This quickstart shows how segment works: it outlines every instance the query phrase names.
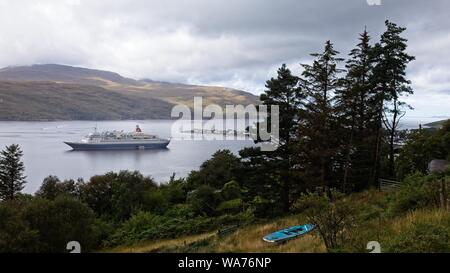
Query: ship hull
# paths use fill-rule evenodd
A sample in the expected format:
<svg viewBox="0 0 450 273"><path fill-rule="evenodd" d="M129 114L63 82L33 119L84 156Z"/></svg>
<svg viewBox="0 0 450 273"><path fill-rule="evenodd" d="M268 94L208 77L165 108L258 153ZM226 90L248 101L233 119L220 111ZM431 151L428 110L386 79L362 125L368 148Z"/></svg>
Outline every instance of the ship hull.
<svg viewBox="0 0 450 273"><path fill-rule="evenodd" d="M168 145L170 141L165 142L151 143L85 143L67 142L63 142L75 150L81 150L85 151L94 150L140 150L161 149L165 149Z"/></svg>

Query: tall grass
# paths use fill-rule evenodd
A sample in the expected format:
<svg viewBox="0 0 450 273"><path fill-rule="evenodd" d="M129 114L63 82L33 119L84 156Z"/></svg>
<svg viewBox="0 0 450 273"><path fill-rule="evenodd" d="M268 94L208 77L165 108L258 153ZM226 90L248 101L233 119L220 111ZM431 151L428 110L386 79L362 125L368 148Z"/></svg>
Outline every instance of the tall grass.
<svg viewBox="0 0 450 273"><path fill-rule="evenodd" d="M298 238L281 244L264 242L262 238L266 235L275 231L291 226L305 223L302 217L295 216L288 217L277 219L270 223L256 224L241 229L232 234L222 238L220 237L215 237L207 243L208 244L195 250L197 252L210 252L227 253L231 252L236 253L266 253L271 252L276 253L325 252L325 248L320 238L312 234L308 234Z"/></svg>
<svg viewBox="0 0 450 273"><path fill-rule="evenodd" d="M450 212L435 208L427 208L419 209L395 216L386 213L388 205L386 195L377 191L368 191L346 197L355 207L359 207L358 224L350 230L344 231L349 233L348 240L338 249L327 250L322 240L315 231L290 241L281 244L269 243L262 240L265 235L284 228L307 223L305 216L300 211L298 214L271 220L271 221L247 226L238 230L231 234L224 237L217 236L215 232L183 237L176 239L142 242L131 247L120 247L108 251L115 252L196 252L204 253L208 252L229 253L318 253L330 251L349 252L368 252L366 246L369 241L379 241L383 252L448 252L450 245Z"/></svg>

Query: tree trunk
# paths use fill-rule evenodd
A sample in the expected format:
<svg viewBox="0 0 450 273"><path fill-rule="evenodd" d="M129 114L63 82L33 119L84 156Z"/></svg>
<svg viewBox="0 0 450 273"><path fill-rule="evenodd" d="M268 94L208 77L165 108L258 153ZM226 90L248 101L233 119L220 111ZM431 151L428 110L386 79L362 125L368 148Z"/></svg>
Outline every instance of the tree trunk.
<svg viewBox="0 0 450 273"><path fill-rule="evenodd" d="M380 177L380 171L381 163L380 165L381 157L381 144L382 130L383 106L384 102L381 98L378 111L377 130L376 140L374 160L374 164L372 172L372 181L373 185L376 185Z"/></svg>
<svg viewBox="0 0 450 273"><path fill-rule="evenodd" d="M346 193L347 189L348 176L350 161L351 163L351 150L353 146L354 133L355 127L355 120L354 115L352 119L352 124L350 138L348 145L346 159L344 172L343 185L343 192Z"/></svg>
<svg viewBox="0 0 450 273"><path fill-rule="evenodd" d="M395 161L394 157L395 157L394 141L394 137L395 131L393 130L392 129L390 133L390 137L389 150L390 150L389 155L389 175L391 179L394 179L395 177L394 173L395 165Z"/></svg>
<svg viewBox="0 0 450 273"><path fill-rule="evenodd" d="M392 126L390 129L390 141L389 145L390 145L389 166L389 175L391 179L395 179L395 151L394 147L395 143L395 135L397 126L398 110L397 102L397 98L395 98L394 101L394 115L392 121Z"/></svg>
<svg viewBox="0 0 450 273"><path fill-rule="evenodd" d="M284 181L282 190L282 194L283 210L285 212L289 212L290 208L290 200L289 196L290 190L289 182L288 181Z"/></svg>

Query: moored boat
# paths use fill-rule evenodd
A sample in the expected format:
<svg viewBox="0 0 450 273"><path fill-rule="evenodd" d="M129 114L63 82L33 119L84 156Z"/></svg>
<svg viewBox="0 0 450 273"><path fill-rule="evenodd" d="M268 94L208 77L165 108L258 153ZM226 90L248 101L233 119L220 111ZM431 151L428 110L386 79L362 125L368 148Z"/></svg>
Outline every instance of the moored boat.
<svg viewBox="0 0 450 273"><path fill-rule="evenodd" d="M136 126L136 131L129 133L125 133L122 131L107 131L100 133L96 130L92 133L85 137L79 142L63 142L68 145L74 150L136 150L159 149L165 149L169 144L171 140L160 138L156 135L144 134L138 126Z"/></svg>

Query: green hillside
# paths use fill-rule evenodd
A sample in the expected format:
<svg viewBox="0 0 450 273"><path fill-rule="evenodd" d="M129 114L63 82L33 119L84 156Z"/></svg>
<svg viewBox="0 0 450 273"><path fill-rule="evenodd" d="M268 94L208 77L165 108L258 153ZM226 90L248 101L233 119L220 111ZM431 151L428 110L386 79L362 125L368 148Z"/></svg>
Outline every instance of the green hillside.
<svg viewBox="0 0 450 273"><path fill-rule="evenodd" d="M351 195L347 201L363 208L360 215L355 215L352 230L346 231L346 240L341 244L341 248L332 251L355 252L370 252L366 248L368 241L377 241L381 244L382 252L425 252L439 249L440 235L448 236L450 225L450 212L434 208L410 210L406 213L394 215L382 211L388 209L389 204L386 202L394 196L376 191L368 191ZM303 213L296 213L292 215L270 220L265 220L241 228L230 234L223 236L211 232L172 239L143 241L138 243L103 250L100 252L135 253L163 252L214 253L324 253L328 252L317 229L309 234L281 244L268 243L262 240L265 235L284 228L305 223L308 221ZM448 249L446 240L442 242L443 249ZM442 230L443 234L438 233Z"/></svg>
<svg viewBox="0 0 450 273"><path fill-rule="evenodd" d="M134 119L163 119L169 117L172 104L159 99L151 98L143 98L137 94L131 94L127 95L116 92L112 92L101 87L95 86L57 83L51 82L0 82L0 120L5 120L9 121L18 120L26 121L31 120L107 120Z"/></svg>
<svg viewBox="0 0 450 273"><path fill-rule="evenodd" d="M107 71L59 65L34 65L32 66L8 67L0 69L0 120L111 120L134 119L169 119L172 107L177 104L184 104L192 108L194 97L202 97L204 105L213 103L223 106L230 104L241 104L245 105L258 103L258 98L252 94L242 91L222 87L189 85L148 80L137 80L123 77L119 74Z"/></svg>

